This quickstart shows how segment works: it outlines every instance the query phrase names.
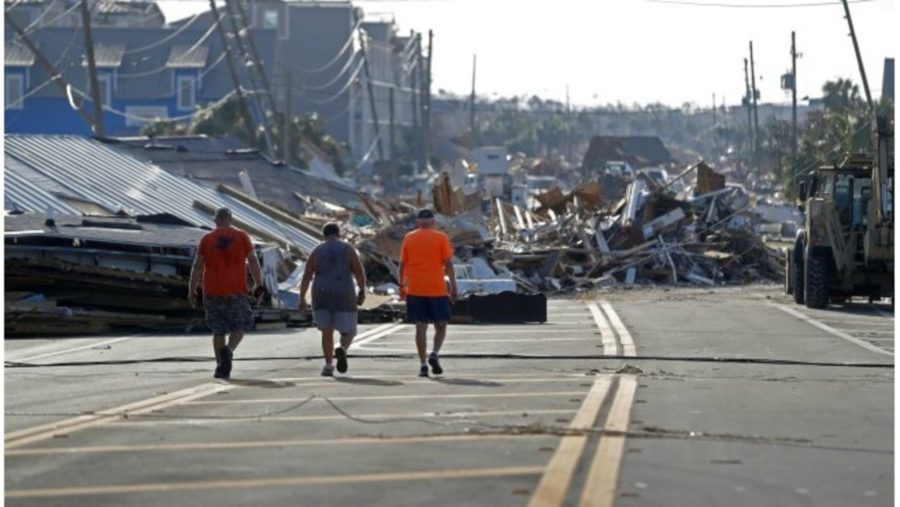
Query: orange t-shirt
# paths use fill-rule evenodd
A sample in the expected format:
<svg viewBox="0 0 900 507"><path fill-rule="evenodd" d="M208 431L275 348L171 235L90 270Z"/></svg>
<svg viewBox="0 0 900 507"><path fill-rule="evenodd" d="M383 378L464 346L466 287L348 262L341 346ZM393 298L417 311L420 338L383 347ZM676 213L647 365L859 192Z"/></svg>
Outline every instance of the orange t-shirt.
<svg viewBox="0 0 900 507"><path fill-rule="evenodd" d="M247 293L247 277L246 258L254 250L248 233L232 227L214 230L204 235L199 244L198 253L202 256L203 264L203 290L205 296L224 296Z"/></svg>
<svg viewBox="0 0 900 507"><path fill-rule="evenodd" d="M439 297L448 295L444 277L444 263L453 256L452 248L448 236L442 232L432 229L416 229L405 236L401 249L401 258L408 283L407 293L414 296Z"/></svg>

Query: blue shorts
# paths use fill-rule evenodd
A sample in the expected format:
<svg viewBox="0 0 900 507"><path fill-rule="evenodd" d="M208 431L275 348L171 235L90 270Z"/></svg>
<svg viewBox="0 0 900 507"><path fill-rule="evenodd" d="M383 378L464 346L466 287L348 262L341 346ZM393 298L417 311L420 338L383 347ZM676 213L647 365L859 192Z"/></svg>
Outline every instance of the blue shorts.
<svg viewBox="0 0 900 507"><path fill-rule="evenodd" d="M451 308L449 296L433 297L415 296L409 295L406 300L407 314L407 320L411 322L448 322L451 317Z"/></svg>

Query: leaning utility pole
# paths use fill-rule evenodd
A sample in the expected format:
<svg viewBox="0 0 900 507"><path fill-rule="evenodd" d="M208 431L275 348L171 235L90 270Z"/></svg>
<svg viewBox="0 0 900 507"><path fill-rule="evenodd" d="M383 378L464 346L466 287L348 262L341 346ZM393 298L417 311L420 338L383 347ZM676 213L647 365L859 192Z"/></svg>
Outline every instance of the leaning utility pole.
<svg viewBox="0 0 900 507"><path fill-rule="evenodd" d="M12 16L4 16L5 20L28 48L32 53L37 61L44 69L49 76L51 81L61 88L63 95L69 95L70 91L70 85L65 79L62 72L55 67L31 40L26 32L15 23ZM82 104L78 104L72 103L72 106L92 130L95 130L95 119L85 111Z"/></svg>
<svg viewBox="0 0 900 507"><path fill-rule="evenodd" d="M260 111L266 145L269 157L273 159L277 159L274 132L271 123L275 108L270 89L261 90L254 75L256 69L261 71L258 60L252 57L249 50L244 43L244 38L241 34L242 30L237 23L235 13L230 0L225 0L225 10L231 26L236 48L242 61L249 63L255 68L248 71L247 76L250 80L253 91L253 99ZM264 96L268 102L268 107L259 96Z"/></svg>
<svg viewBox="0 0 900 507"><path fill-rule="evenodd" d="M751 91L748 72L748 59L744 57L744 70L746 90L746 101L748 120L748 146L750 150L750 155L751 163L755 163L755 159L754 138L752 118L751 99Z"/></svg>
<svg viewBox="0 0 900 507"><path fill-rule="evenodd" d="M395 109L394 86L392 86L388 89L389 95L389 160L393 163L395 155Z"/></svg>
<svg viewBox="0 0 900 507"><path fill-rule="evenodd" d="M238 96L239 100L239 108L241 116L250 136L251 144L257 145L258 141L256 133L256 128L246 101L235 66L229 46L228 41L221 23L221 17L215 4L215 0L209 0L211 12L215 21L216 29L219 35L225 57L235 92Z"/></svg>
<svg viewBox="0 0 900 507"><path fill-rule="evenodd" d="M82 0L80 5L85 41L85 52L88 68L95 121L93 125L94 134L99 137L105 137L105 132L103 118L103 105L98 83L90 16L87 0Z"/></svg>
<svg viewBox="0 0 900 507"><path fill-rule="evenodd" d="M284 119L282 149L285 164L290 164L291 150L291 134L293 122L292 120L291 101L292 90L291 87L291 74L287 72L284 76L285 80L284 95Z"/></svg>
<svg viewBox="0 0 900 507"><path fill-rule="evenodd" d="M417 96L418 92L418 79L417 81L419 63L417 58L413 60L412 67L409 74L410 84L410 91L412 111L413 135L414 152L417 163L419 162L420 142L421 144L419 126L420 122ZM418 164L413 174L418 174Z"/></svg>
<svg viewBox="0 0 900 507"><path fill-rule="evenodd" d="M755 133L754 140L754 153L758 156L758 151L760 139L759 123L758 118L758 106L757 101L758 91L756 87L754 58L753 53L753 43L751 40L749 44L750 52L750 63L751 75L752 91L753 93L752 98L754 122L754 129Z"/></svg>
<svg viewBox="0 0 900 507"><path fill-rule="evenodd" d="M875 114L874 104L871 95L864 66L863 64L859 47L847 0L842 0L842 4L844 8L846 18L848 23L858 65L871 116Z"/></svg>
<svg viewBox="0 0 900 507"><path fill-rule="evenodd" d="M476 73L477 55L473 53L472 78L472 83L469 108L470 109L469 122L469 128L471 132L474 132L475 124L475 109L476 87Z"/></svg>
<svg viewBox="0 0 900 507"><path fill-rule="evenodd" d="M360 48L363 57L364 71L369 99L371 113L380 161L384 161L384 152L381 138L373 88L368 64L368 60L366 50L366 40L365 33L360 26L359 32L361 41Z"/></svg>

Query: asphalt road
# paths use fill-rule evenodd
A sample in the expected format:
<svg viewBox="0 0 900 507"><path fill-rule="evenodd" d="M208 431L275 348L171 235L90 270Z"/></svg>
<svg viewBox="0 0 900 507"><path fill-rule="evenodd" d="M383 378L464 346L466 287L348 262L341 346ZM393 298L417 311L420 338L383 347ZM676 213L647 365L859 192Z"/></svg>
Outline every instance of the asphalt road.
<svg viewBox="0 0 900 507"><path fill-rule="evenodd" d="M317 333L312 329L252 333L237 350L231 382L213 380L210 341L205 335L129 336L50 340L5 340L5 498L7 505L50 506L160 505L587 506L893 506L893 313L889 307L857 304L817 312L791 304L773 287L621 291L551 301L546 325L452 326L443 352L444 376L419 379L410 326L398 324L364 326L351 352L349 373L322 379Z"/></svg>

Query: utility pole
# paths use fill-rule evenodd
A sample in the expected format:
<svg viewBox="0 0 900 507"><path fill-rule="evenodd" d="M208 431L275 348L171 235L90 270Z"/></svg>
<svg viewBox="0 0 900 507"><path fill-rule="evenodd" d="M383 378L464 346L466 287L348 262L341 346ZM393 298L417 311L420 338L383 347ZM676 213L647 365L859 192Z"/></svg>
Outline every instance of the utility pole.
<svg viewBox="0 0 900 507"><path fill-rule="evenodd" d="M751 90L748 72L748 59L744 57L744 70L746 90L746 101L748 120L748 146L750 150L750 156L751 164L755 163L755 159L754 138L752 118L751 97Z"/></svg>
<svg viewBox="0 0 900 507"><path fill-rule="evenodd" d="M287 165L290 163L291 151L291 134L293 122L292 120L291 101L292 90L291 83L291 73L286 73L284 76L285 80L284 95L284 101L285 107L284 114L283 139L282 144L284 161Z"/></svg>
<svg viewBox="0 0 900 507"><path fill-rule="evenodd" d="M425 135L426 130L425 101L426 99L424 91L425 87L425 66L422 61L422 51L421 34L417 34L416 49L419 100L419 110L420 128L418 132L418 142L417 163L418 167L424 171L427 166L427 160L425 143L428 141Z"/></svg>
<svg viewBox="0 0 900 507"><path fill-rule="evenodd" d="M797 56L795 40L795 32L791 31L791 45L792 67L792 129L793 153L796 154L798 150L798 137L797 114L797 75L796 64Z"/></svg>
<svg viewBox="0 0 900 507"><path fill-rule="evenodd" d="M105 137L105 132L103 118L103 105L98 82L91 26L90 12L87 4L87 0L82 0L80 5L82 21L84 31L86 56L90 81L95 121L93 125L94 134L99 137Z"/></svg>
<svg viewBox="0 0 900 507"><path fill-rule="evenodd" d="M219 35L223 50L226 56L225 60L227 61L229 71L235 92L238 96L239 100L239 109L244 123L250 136L251 143L256 146L258 143L256 132L256 127L253 121L252 116L248 107L232 57L231 51L223 28L221 24L221 18L218 9L215 4L215 0L209 0L211 11L215 20L216 28Z"/></svg>
<svg viewBox="0 0 900 507"><path fill-rule="evenodd" d="M713 133L712 138L714 151L717 147L717 113L716 108L717 110L716 95L713 91L712 98L712 121Z"/></svg>
<svg viewBox="0 0 900 507"><path fill-rule="evenodd" d="M418 174L418 167L420 147L421 142L420 137L418 100L417 96L418 92L418 69L419 63L417 57L413 61L409 76L410 82L410 88L412 112L414 154L417 162L416 169L414 169L414 175Z"/></svg>
<svg viewBox="0 0 900 507"><path fill-rule="evenodd" d="M472 84L471 91L469 108L470 108L469 122L469 126L470 132L474 132L475 126L475 109L476 87L476 75L477 55L473 53L472 78Z"/></svg>
<svg viewBox="0 0 900 507"><path fill-rule="evenodd" d="M572 120L571 122L572 117L571 113L570 100L569 86L567 83L566 88L566 123L567 157L571 160L573 156L572 135Z"/></svg>
<svg viewBox="0 0 900 507"><path fill-rule="evenodd" d="M37 61L44 69L50 77L51 81L60 87L64 95L69 95L70 91L70 86L63 76L63 73L55 67L37 47L31 40L26 32L15 23L12 16L4 16L6 21L29 49L35 57ZM73 107L92 130L95 130L95 119L85 111L82 103L80 104L72 104Z"/></svg>
<svg viewBox="0 0 900 507"><path fill-rule="evenodd" d="M749 44L750 52L750 63L751 75L752 91L753 93L752 98L755 136L754 134L754 152L755 158L757 158L760 139L759 123L758 118L758 109L757 100L758 92L756 87L754 58L753 53L753 43L751 40Z"/></svg>
<svg viewBox="0 0 900 507"><path fill-rule="evenodd" d="M252 57L249 50L244 43L244 38L241 34L241 28L237 25L236 17L231 0L225 0L225 5L226 13L232 28L233 37L242 61L252 64L257 69L252 69L247 73L253 90L253 98L260 112L263 125L265 139L269 156L273 160L277 158L276 146L271 123L272 117L270 113L275 111L270 89L261 92L255 76L254 75L256 70L260 70L258 61ZM261 95L268 99L269 107L266 106L260 98Z"/></svg>
<svg viewBox="0 0 900 507"><path fill-rule="evenodd" d="M432 73L433 47L433 31L429 28L428 37L427 76L425 84L425 106L423 119L425 136L424 151L424 157L427 164L430 158L430 150L432 142L431 131L431 95Z"/></svg>
<svg viewBox="0 0 900 507"><path fill-rule="evenodd" d="M389 160L393 163L395 155L395 106L394 87L392 86L388 89L389 95Z"/></svg>
<svg viewBox="0 0 900 507"><path fill-rule="evenodd" d="M371 114L376 138L379 157L380 162L384 160L384 152L381 137L372 83L368 63L366 48L366 41L365 34L361 26L359 30L361 42L360 48L363 56L364 71L369 99Z"/></svg>
<svg viewBox="0 0 900 507"><path fill-rule="evenodd" d="M871 115L875 114L874 105L868 83L867 78L854 28L847 0L842 0L843 5L850 32L861 77Z"/></svg>

